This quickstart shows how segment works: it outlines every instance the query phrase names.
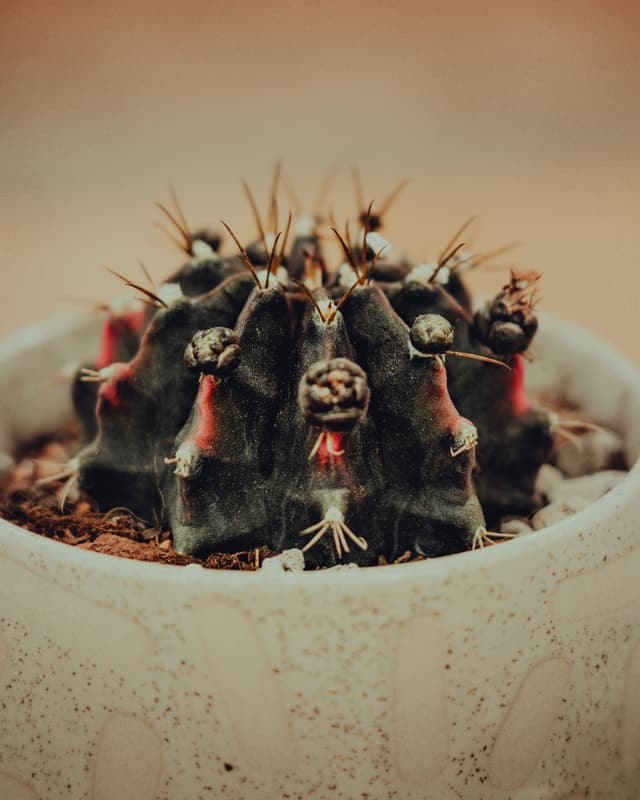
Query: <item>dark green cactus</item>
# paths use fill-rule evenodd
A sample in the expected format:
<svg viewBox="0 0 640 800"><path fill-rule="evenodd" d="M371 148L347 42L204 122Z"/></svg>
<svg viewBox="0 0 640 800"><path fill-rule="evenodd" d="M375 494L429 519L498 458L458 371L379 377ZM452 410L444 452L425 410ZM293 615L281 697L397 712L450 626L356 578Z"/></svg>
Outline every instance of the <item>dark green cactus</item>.
<svg viewBox="0 0 640 800"><path fill-rule="evenodd" d="M345 559L365 565L394 559L407 550L429 557L470 549L478 531L507 513L529 514L536 506L535 479L553 444L553 416L530 404L523 387L523 358L537 328L533 297L538 275L515 272L496 296L474 315L462 273L481 259L466 253L456 237L436 262L417 267L395 258L377 232L385 214L361 213L362 228L355 243L338 235L346 260L342 267L328 267L316 223L294 224L289 248L289 223L283 235L261 233L259 240L233 255L219 256L220 237L208 232L191 235L179 209L175 215L163 207L189 260L157 290L140 289L154 308L143 316L111 315L105 327L102 352L96 364L79 372L74 385L74 400L89 442L77 457L79 484L105 508L124 505L145 519L166 519L178 551L198 555L267 545L276 550L303 547L309 566L327 566Z"/></svg>

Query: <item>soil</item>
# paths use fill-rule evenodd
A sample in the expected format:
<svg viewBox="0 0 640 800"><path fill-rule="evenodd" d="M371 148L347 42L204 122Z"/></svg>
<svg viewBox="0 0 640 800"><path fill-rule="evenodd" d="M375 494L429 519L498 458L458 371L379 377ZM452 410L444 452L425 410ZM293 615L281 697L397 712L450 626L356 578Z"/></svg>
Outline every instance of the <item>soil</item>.
<svg viewBox="0 0 640 800"><path fill-rule="evenodd" d="M169 531L159 526L152 527L125 508L116 508L106 513L100 512L94 499L71 486L63 506L61 499L65 493L66 477L59 477L72 453L77 451L79 442L79 426L72 421L65 429L50 437L40 437L21 446L15 453L14 464L0 473L0 517L32 532L60 542L87 550L130 559L176 565L199 564L208 569L226 569L252 571L260 567L264 559L275 554L267 546L236 553L213 553L205 561L175 552Z"/></svg>

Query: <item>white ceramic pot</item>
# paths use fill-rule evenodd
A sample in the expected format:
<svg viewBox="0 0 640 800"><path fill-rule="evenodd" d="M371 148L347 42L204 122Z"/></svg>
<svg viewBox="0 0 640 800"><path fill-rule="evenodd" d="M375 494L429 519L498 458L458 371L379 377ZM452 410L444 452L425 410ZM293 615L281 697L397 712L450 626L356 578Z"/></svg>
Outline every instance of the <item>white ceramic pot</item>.
<svg viewBox="0 0 640 800"><path fill-rule="evenodd" d="M360 570L276 574L217 572L127 561L72 548L0 523L0 796L4 800L193 800L202 799L432 800L636 800L640 795L640 470L637 466L619 487L577 516L538 533L488 549L425 562ZM535 348L540 358L531 373L534 384L579 405L625 435L629 457L634 463L640 450L640 375L635 366L586 333L547 319ZM52 380L59 363L95 352L95 329L83 322L29 331L3 345L0 361L3 388L0 447L57 424L69 411L66 389Z"/></svg>

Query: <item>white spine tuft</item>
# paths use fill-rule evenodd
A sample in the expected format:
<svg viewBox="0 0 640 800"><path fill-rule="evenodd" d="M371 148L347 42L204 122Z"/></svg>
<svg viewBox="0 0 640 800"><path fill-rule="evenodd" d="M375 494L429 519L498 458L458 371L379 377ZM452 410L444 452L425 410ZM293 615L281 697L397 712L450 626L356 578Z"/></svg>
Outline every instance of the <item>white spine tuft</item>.
<svg viewBox="0 0 640 800"><path fill-rule="evenodd" d="M168 306L182 298L183 294L179 284L175 283L164 283L159 286L156 295Z"/></svg>
<svg viewBox="0 0 640 800"><path fill-rule="evenodd" d="M193 260L197 262L202 261L216 261L220 259L219 255L216 252L208 243L200 239L194 239L191 250L192 250Z"/></svg>

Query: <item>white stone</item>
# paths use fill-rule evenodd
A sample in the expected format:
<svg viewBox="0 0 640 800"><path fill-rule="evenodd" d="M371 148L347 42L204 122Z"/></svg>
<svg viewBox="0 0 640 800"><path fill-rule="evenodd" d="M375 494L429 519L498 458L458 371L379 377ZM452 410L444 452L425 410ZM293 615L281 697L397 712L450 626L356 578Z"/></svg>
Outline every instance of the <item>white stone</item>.
<svg viewBox="0 0 640 800"><path fill-rule="evenodd" d="M558 450L555 461L557 466L569 477L575 477L603 470L621 466L624 462L622 439L618 434L608 429L603 429L579 435L580 447L570 442L564 445Z"/></svg>
<svg viewBox="0 0 640 800"><path fill-rule="evenodd" d="M535 489L537 494L541 495L545 499L552 499L551 496L556 486L565 480L564 474L556 467L550 464L543 464L539 471L536 481Z"/></svg>
<svg viewBox="0 0 640 800"><path fill-rule="evenodd" d="M527 520L523 518L513 518L502 520L500 523L499 529L501 533L517 535L531 533L533 530L531 526Z"/></svg>
<svg viewBox="0 0 640 800"><path fill-rule="evenodd" d="M0 452L0 475L6 474L10 472L13 468L14 464L14 460L12 456L5 452Z"/></svg>
<svg viewBox="0 0 640 800"><path fill-rule="evenodd" d="M550 504L539 511L532 517L532 526L534 530L539 530L554 524L574 515L574 514L590 505L590 502L579 496L575 497L566 497Z"/></svg>
<svg viewBox="0 0 640 800"><path fill-rule="evenodd" d="M267 573L286 572L299 572L304 571L305 565L304 555L301 549L297 548L291 548L275 556L264 559L261 570Z"/></svg>
<svg viewBox="0 0 640 800"><path fill-rule="evenodd" d="M563 480L551 487L548 494L549 500L553 502L565 500L569 498L581 498L589 502L593 502L599 499L616 486L629 474L622 470L606 470L589 475Z"/></svg>

